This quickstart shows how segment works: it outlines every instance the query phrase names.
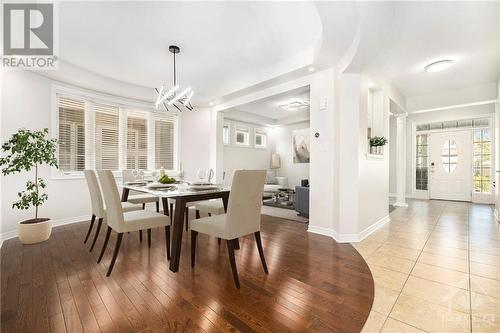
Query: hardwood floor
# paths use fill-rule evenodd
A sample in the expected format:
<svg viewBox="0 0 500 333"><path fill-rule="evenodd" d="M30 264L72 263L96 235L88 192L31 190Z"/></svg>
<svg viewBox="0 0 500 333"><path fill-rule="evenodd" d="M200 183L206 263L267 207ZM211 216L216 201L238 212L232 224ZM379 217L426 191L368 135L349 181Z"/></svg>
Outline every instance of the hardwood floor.
<svg viewBox="0 0 500 333"><path fill-rule="evenodd" d="M178 331L305 332L360 332L370 312L374 295L374 284L369 268L363 259L350 244L338 244L328 237L307 233L307 225L264 215L262 221L262 241L270 275L263 271L253 236L240 240L241 249L235 252L242 289L238 290L234 287L225 244L218 245L217 240L200 234L198 238L195 269L190 268L189 234L185 232L179 273L168 270L163 229L153 230L151 248L144 242L140 244L138 233L125 234L119 256L111 276L105 277L116 235L112 236L101 264L96 263L99 251L88 252L89 244L83 244L89 223L81 223L55 228L49 241L34 245L23 245L16 239L6 241L1 248L1 332L137 332ZM100 250L104 237L103 227L95 247Z"/></svg>

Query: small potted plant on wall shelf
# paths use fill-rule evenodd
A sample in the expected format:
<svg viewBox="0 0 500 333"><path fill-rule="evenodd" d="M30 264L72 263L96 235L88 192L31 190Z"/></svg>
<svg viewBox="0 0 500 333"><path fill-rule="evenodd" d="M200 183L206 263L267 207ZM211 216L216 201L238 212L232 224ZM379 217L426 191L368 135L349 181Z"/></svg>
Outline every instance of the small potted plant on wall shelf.
<svg viewBox="0 0 500 333"><path fill-rule="evenodd" d="M34 179L27 181L25 190L17 193L19 200L13 203L12 207L17 209L26 210L33 206L35 207L34 218L18 222L18 235L21 242L25 244L31 244L41 242L46 240L50 237L52 226L52 221L48 218L42 218L38 216L38 209L48 198L48 194L40 192L47 186L44 180L39 177L38 173L40 165L45 165L52 166L57 168L57 161L56 154L57 140L48 138L49 133L47 128L39 131L33 131L25 129L21 129L16 133L12 135L8 141L3 144L1 148L5 156L0 159L0 165L2 168L2 174L5 175L34 171Z"/></svg>
<svg viewBox="0 0 500 333"><path fill-rule="evenodd" d="M383 154L382 147L387 144L388 140L384 137L375 136L371 138L370 138L369 142L370 146L370 154L377 155L381 155Z"/></svg>

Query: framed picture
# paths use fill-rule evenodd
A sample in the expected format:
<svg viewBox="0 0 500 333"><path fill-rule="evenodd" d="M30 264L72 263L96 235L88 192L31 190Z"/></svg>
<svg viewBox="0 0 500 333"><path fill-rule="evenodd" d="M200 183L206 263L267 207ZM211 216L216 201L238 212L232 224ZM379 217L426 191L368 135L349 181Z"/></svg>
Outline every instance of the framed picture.
<svg viewBox="0 0 500 333"><path fill-rule="evenodd" d="M310 163L310 131L307 127L307 129L293 130L292 134L293 160L294 163Z"/></svg>

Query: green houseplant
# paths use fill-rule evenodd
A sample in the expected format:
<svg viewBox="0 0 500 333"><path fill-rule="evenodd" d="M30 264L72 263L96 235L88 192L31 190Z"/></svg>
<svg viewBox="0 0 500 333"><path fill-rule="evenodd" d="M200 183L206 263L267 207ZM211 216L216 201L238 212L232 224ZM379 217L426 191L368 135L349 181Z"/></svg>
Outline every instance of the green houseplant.
<svg viewBox="0 0 500 333"><path fill-rule="evenodd" d="M11 136L9 140L1 146L4 156L0 158L0 165L4 176L17 173L34 171L34 179L27 181L25 190L18 193L18 201L13 202L12 207L17 209L26 210L33 206L35 207L34 218L29 219L18 223L18 234L21 241L26 244L32 244L47 240L50 236L52 225L50 218L40 218L38 215L38 209L48 198L48 194L40 192L47 186L45 181L39 177L38 171L41 165L49 165L57 168L57 160L56 156L57 140L49 138L49 132L47 128L37 131L33 131L26 129L21 129L16 133Z"/></svg>
<svg viewBox="0 0 500 333"><path fill-rule="evenodd" d="M370 146L370 153L372 154L381 155L382 153L382 147L388 143L388 141L385 137L381 136L382 137L377 136L373 136L375 137L370 138L369 142Z"/></svg>

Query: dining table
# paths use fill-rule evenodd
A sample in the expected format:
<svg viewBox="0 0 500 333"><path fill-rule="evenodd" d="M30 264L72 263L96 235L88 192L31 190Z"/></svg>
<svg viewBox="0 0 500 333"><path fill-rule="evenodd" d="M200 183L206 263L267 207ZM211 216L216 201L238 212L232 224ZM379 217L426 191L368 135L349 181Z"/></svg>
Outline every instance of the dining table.
<svg viewBox="0 0 500 333"><path fill-rule="evenodd" d="M214 199L222 199L225 211L227 212L227 207L229 198L230 190L221 186L209 189L193 189L188 183L182 183L174 184L170 187L156 188L147 183L140 184L136 182L131 182L122 184L122 189L121 202L127 202L130 191L135 191L159 197L162 201L163 211L165 215L174 214L173 223L171 245L171 256L169 265L169 269L173 272L177 272L179 268L182 244L184 216L187 203L192 202ZM169 211L168 199L175 200L175 208L174 212Z"/></svg>

